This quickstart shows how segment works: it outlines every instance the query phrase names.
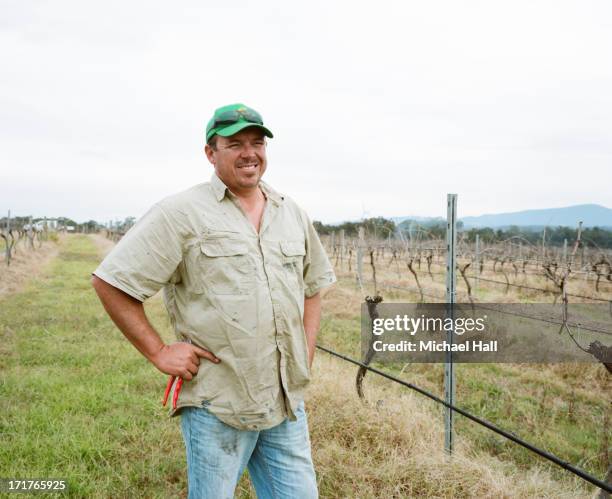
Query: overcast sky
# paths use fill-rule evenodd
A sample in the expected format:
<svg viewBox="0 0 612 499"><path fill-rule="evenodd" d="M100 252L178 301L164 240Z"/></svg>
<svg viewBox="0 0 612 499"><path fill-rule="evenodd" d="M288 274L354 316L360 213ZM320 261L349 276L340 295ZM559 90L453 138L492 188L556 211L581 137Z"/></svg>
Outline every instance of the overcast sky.
<svg viewBox="0 0 612 499"><path fill-rule="evenodd" d="M612 207L612 4L608 1L332 1L182 2L0 0L0 215L11 209L14 214L104 221L142 215L150 205L164 197L209 179L213 170L203 154L204 128L215 107L239 101L258 109L275 136L268 145L269 166L264 179L305 207L314 219L332 222L369 216L445 216L446 192L459 193L459 216L594 203Z"/></svg>

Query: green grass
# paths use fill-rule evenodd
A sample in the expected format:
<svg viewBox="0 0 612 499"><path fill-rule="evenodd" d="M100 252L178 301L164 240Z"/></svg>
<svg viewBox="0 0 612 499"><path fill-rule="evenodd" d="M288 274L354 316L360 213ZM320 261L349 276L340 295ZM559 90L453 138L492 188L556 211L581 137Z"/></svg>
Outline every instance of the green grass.
<svg viewBox="0 0 612 499"><path fill-rule="evenodd" d="M187 495L186 462L178 418L169 418L160 403L167 378L145 361L114 326L104 311L90 284L90 275L101 259L88 236L74 235L64 239L59 256L41 277L31 282L25 291L0 299L0 399L3 403L0 413L0 477L62 478L68 480L70 497L174 497ZM159 295L144 306L151 321L165 340L171 340L173 335ZM237 492L243 496L248 494L249 486L244 478Z"/></svg>
<svg viewBox="0 0 612 499"><path fill-rule="evenodd" d="M66 239L59 256L40 279L34 280L24 292L6 297L1 301L0 398L4 403L0 415L0 431L2 438L0 449L0 477L47 477L68 479L70 497L175 497L186 492L186 467L183 446L177 419L168 418L160 402L165 383L164 376L142 358L114 327L102 308L90 284L90 275L100 259L90 239L85 236L74 236ZM157 328L167 337L171 335L160 300L153 300L146 308Z"/></svg>

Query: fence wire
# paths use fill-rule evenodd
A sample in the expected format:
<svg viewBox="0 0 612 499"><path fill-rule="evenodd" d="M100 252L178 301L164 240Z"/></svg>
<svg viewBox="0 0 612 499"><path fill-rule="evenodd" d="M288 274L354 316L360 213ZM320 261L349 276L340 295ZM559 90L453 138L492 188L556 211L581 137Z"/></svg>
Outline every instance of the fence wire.
<svg viewBox="0 0 612 499"><path fill-rule="evenodd" d="M447 403L446 401L426 390L413 384L400 379L390 374L327 348L317 344L317 348L331 355L356 365L419 393L476 423L504 437L536 454L570 472L584 480L611 494L612 492L612 485L603 481L550 453L524 440L510 432L501 428L490 422L452 404Z"/></svg>

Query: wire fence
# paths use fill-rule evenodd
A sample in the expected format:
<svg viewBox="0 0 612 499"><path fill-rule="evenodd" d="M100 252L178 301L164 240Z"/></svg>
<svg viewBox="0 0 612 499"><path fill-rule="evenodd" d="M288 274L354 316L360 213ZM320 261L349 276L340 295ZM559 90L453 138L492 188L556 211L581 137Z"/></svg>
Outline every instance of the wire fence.
<svg viewBox="0 0 612 499"><path fill-rule="evenodd" d="M518 268L511 258L489 258L488 263L493 263L492 273L504 275L504 281L480 274L485 263L468 252L463 254L456 267L458 279L462 278L468 290L457 292L466 300L465 304L482 308L488 307L472 295L472 286L481 282L507 288L522 289L555 296L553 301L563 307L563 320L557 320L514 312L504 311L521 318L559 326L559 332L567 332L577 348L591 355L604 364L608 372L612 372L612 364L609 359L610 353L605 350L602 358L592 342L588 347L579 344L572 332L574 328L589 332L612 335L610 331L575 323L568 320L568 305L571 299L585 300L589 302L608 303L612 315L612 298L567 291L567 283L583 279L595 282L591 275L597 278L595 291L600 292L599 285L612 283L600 280L601 276L608 279L612 276L609 257L601 256L608 268L607 274L599 272L594 261L587 262L583 256L580 266L572 265L576 249L568 259L565 252L557 261L534 258L520 259ZM363 292L365 286L373 284L374 294L378 294L379 290L395 290L418 294L422 303L426 298L434 301L445 302L447 296L442 290L438 293L433 289L423 289L427 286L420 281L428 277L436 284L442 284L434 276L448 277L446 271L431 270L435 266L448 270L441 261L447 249L438 244L409 248L398 241L376 242L366 241L360 232L360 239L349 246L342 236L338 245L331 239L332 256L342 272L348 265L348 275L356 277L356 282ZM457 406L451 401L443 399L412 383L407 382L379 369L369 366L369 357L361 362L324 346L316 346L329 354L381 376L415 391L493 432L498 434L607 492L612 492L611 484L602 480L553 454L526 441L515 434ZM546 278L551 287L542 287L537 280L533 283L510 282L510 274L525 276L530 279ZM416 287L381 277L396 272L400 280L415 280ZM364 265L371 265L372 280L364 279ZM470 264L476 273L465 273ZM405 278L400 278L400 267L404 268ZM525 271L527 265L533 265L533 269ZM609 467L606 480L611 479ZM508 263L512 264L512 268L503 266ZM385 254L391 257L386 259Z"/></svg>
<svg viewBox="0 0 612 499"><path fill-rule="evenodd" d="M419 393L476 423L504 437L568 471L607 492L612 494L612 488L611 484L607 483L552 454L522 439L510 432L497 426L490 422L454 405L449 403L428 391L418 386L400 379L388 373L368 365L325 347L317 344L317 348L331 355L353 364L383 377L389 380Z"/></svg>

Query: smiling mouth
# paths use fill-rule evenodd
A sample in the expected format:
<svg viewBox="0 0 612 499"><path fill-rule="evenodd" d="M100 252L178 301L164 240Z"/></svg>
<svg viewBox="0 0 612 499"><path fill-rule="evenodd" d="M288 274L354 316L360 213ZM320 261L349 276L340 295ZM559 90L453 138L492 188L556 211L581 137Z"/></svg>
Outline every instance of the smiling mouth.
<svg viewBox="0 0 612 499"><path fill-rule="evenodd" d="M238 169L251 170L253 170L257 168L257 163L250 163L246 164L237 166Z"/></svg>

